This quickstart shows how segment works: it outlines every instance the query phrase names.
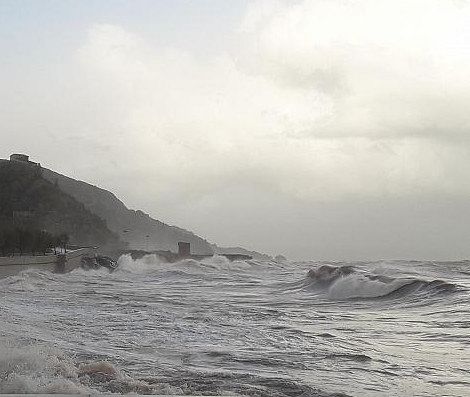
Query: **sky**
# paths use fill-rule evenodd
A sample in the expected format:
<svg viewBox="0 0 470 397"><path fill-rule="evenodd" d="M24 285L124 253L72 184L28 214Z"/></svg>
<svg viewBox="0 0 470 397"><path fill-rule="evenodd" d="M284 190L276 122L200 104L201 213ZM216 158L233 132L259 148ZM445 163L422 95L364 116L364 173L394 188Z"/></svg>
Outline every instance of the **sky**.
<svg viewBox="0 0 470 397"><path fill-rule="evenodd" d="M470 3L465 0L327 0L270 1L162 0L81 0L0 0L0 158L15 152L26 153L46 167L113 191L129 208L139 209L164 222L186 228L219 245L239 246L293 259L341 260L406 259L460 259L470 257Z"/></svg>

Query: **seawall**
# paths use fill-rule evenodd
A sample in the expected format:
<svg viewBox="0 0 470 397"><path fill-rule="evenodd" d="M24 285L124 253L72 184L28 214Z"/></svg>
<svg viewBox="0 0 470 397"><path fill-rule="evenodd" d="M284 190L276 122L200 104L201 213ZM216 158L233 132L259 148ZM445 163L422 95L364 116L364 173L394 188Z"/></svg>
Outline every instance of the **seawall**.
<svg viewBox="0 0 470 397"><path fill-rule="evenodd" d="M14 275L24 270L31 269L39 269L54 272L68 272L80 266L81 260L82 257L91 253L92 249L88 248L81 248L62 254L56 255L52 254L48 255L42 255L30 256L26 255L9 257L0 257L0 277L5 277Z"/></svg>

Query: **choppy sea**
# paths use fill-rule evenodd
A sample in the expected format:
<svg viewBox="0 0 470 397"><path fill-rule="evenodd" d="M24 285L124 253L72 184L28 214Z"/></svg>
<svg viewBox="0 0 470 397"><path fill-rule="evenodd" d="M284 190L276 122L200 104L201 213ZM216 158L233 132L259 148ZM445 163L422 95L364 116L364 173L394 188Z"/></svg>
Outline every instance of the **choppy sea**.
<svg viewBox="0 0 470 397"><path fill-rule="evenodd" d="M128 256L121 257L117 271L77 269L65 275L33 270L0 280L0 393L116 393L271 396L470 396L470 262L381 261L377 262L264 262L252 261L230 262L220 256L201 261L189 260L167 265L151 255L135 261Z"/></svg>

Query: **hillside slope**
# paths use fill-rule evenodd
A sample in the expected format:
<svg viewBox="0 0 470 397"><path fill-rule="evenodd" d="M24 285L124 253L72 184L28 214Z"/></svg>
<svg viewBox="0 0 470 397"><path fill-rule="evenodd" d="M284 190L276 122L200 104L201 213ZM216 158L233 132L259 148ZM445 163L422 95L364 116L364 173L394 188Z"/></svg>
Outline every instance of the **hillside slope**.
<svg viewBox="0 0 470 397"><path fill-rule="evenodd" d="M0 160L0 226L5 229L16 227L33 228L47 231L54 234L67 233L70 237L70 243L80 245L98 245L104 248L118 248L124 246L117 235L109 230L105 222L101 218L87 210L84 205L52 183L42 177L42 168L19 162Z"/></svg>
<svg viewBox="0 0 470 397"><path fill-rule="evenodd" d="M43 169L43 176L58 187L81 203L94 214L105 220L110 230L119 235L120 239L130 244L129 248L133 249L154 250L158 249L176 251L178 242L183 241L191 243L191 252L198 254L209 254L213 252L211 245L205 240L189 231L173 226L168 225L152 218L140 210L135 211L127 208L115 195L108 191L81 181L76 180L47 169Z"/></svg>

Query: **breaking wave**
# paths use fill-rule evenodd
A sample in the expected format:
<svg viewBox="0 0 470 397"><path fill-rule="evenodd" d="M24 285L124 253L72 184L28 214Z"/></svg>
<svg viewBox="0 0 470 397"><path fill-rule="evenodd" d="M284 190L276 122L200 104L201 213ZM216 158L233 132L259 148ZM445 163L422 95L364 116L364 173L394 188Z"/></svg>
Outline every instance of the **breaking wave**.
<svg viewBox="0 0 470 397"><path fill-rule="evenodd" d="M89 393L98 391L81 383L79 379L79 368L74 364L70 358L52 349L42 346L28 346L26 347L2 347L0 351L0 393L22 393L26 394L33 393Z"/></svg>
<svg viewBox="0 0 470 397"><path fill-rule="evenodd" d="M323 265L309 270L303 287L312 290L324 292L330 299L337 300L381 298L387 297L394 298L398 298L413 294L419 294L432 295L451 292L457 290L458 286L454 284L439 280L426 280L410 277L394 277L360 271L351 266L341 266Z"/></svg>
<svg viewBox="0 0 470 397"><path fill-rule="evenodd" d="M259 267L260 265L253 261L229 261L226 257L216 255L199 260L189 259L183 259L174 263L170 263L154 254L145 255L142 258L134 259L128 254L121 256L118 260L118 265L117 272L135 273L140 274L162 272L168 271L173 272L191 274L206 274L209 272L227 271L229 272L233 271L237 272Z"/></svg>
<svg viewBox="0 0 470 397"><path fill-rule="evenodd" d="M470 324L468 263L446 263L391 261L338 263L306 261L277 263L251 260L230 262L224 257L213 257L200 260L188 259L168 264L153 254L137 259L123 255L116 271L76 269L64 275L33 269L0 280L0 393L118 394L239 395L258 397L345 396L386 396L396 390L398 380L420 368L422 372L412 379L423 395L436 395L436 387L445 386L447 396L463 396L467 373L460 370L467 362L468 338L466 332ZM447 353L451 345L454 353L446 356L450 370L445 374L436 368L435 358ZM407 349L394 349L393 345L402 346L404 334L417 355L410 355Z"/></svg>
<svg viewBox="0 0 470 397"><path fill-rule="evenodd" d="M45 346L35 346L31 345L22 347L1 347L0 352L0 394L88 394L111 393L126 394L130 393L145 394L181 394L182 390L166 383L155 382L151 384L143 380L135 379L121 372L116 366L105 360L95 360L76 363L68 356L59 350Z"/></svg>
<svg viewBox="0 0 470 397"><path fill-rule="evenodd" d="M177 377L171 374L157 378L150 377L139 379L135 379L121 372L116 366L105 360L95 360L76 363L73 359L57 349L44 346L30 346L20 347L1 347L0 352L0 394L110 394L142 394L165 395L208 395L221 394L235 396L250 395L262 397L274 396L283 397L304 395L321 397L340 396L340 394L331 394L288 379L224 373L179 372Z"/></svg>

